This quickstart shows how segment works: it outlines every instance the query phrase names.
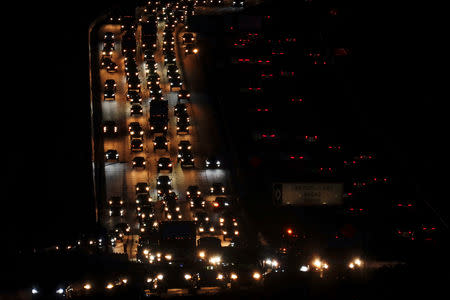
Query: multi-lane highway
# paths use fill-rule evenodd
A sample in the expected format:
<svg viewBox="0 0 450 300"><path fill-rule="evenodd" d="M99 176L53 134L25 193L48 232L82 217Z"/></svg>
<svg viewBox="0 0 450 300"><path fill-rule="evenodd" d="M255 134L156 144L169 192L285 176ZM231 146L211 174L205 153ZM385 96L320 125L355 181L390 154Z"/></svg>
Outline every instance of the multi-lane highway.
<svg viewBox="0 0 450 300"><path fill-rule="evenodd" d="M226 166L219 169L206 169L205 162L206 158L211 155L221 154L224 149L214 113L211 109L208 96L204 91L201 75L201 69L196 55L185 55L182 45L181 35L186 29L184 25L178 24L174 33L176 45L175 49L178 67L185 72L182 75L185 89L191 92L191 100L187 105L188 114L191 118L191 125L189 135L178 135L176 131L176 121L173 108L177 103L177 91L171 91L167 75L167 69L163 62L162 45L162 33L165 23L158 22L158 41L155 53L155 60L158 64L157 71L161 79L160 85L163 91L163 95L169 106L169 120L167 136L168 142L168 151L158 149L154 151L153 142L154 135L150 133L149 122L149 102L150 94L147 85L141 36L141 25L136 30L137 43L136 56L141 84L143 116L130 115L131 104L127 100L127 83L125 73L124 57L121 50L121 37L124 33L120 29L120 25L109 24L102 26L98 34L99 38L99 61L102 55L103 37L107 31L114 33L115 48L112 55L112 59L118 66L117 72L109 73L105 68L100 71L100 82L104 83L109 79L113 79L116 83L115 101L107 100L102 101L102 121L115 121L118 127L118 135L104 137L104 151L111 149L118 150L119 160L106 161L105 165L106 187L106 200L119 196L124 202L124 216L109 216L109 210L101 212L102 219L107 228L112 230L115 224L123 222L127 223L131 226L133 235L126 238L124 242L132 243L132 247L126 247L131 260L136 258L136 241L140 230L136 210L136 183L145 182L150 185L150 197L157 203L156 183L158 175L169 175L172 180L173 189L179 197L183 220L192 220L192 213L186 200L186 191L189 185L198 185L203 194L208 195L210 186L215 182L220 182L224 184L227 191L231 191L229 176ZM128 125L132 122L139 122L144 129L143 152L132 152L130 148L130 135L128 131ZM179 141L187 141L191 143L195 161L195 168L183 168L177 161L178 147ZM157 171L157 160L162 157L170 157L173 164L173 171ZM132 167L132 160L136 157L144 157L146 162L146 169ZM211 208L211 202L216 198L213 196L205 196L207 203L207 210ZM123 243L117 242L114 251L119 252L123 251ZM159 221L165 220L163 216L158 214ZM100 95L103 99L103 88ZM156 203L157 209L160 204Z"/></svg>

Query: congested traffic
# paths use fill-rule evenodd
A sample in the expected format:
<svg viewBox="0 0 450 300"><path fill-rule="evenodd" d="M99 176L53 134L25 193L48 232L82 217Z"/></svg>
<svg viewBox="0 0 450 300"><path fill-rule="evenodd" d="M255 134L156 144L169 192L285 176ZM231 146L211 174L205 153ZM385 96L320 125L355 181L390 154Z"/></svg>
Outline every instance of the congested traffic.
<svg viewBox="0 0 450 300"><path fill-rule="evenodd" d="M137 7L113 9L96 21L90 42L93 121L93 158L98 229L94 235L80 234L80 239L61 242L43 252L75 253L88 261L79 275L45 285L36 280L30 288L32 298L104 298L135 299L192 295L210 295L227 298L244 298L254 292L261 299L270 288L277 299L281 290L296 289L297 297L341 295L360 296L376 270L406 265L404 255L439 246L441 228L427 213L419 212L419 205L400 183L402 178L392 172L391 163L372 143L364 144L360 131L353 130L353 111L346 101L345 86L336 82L349 80L352 52L346 17L350 15L344 2L342 8L306 0L299 11L273 11L278 4L262 1L193 0L139 1Z"/></svg>

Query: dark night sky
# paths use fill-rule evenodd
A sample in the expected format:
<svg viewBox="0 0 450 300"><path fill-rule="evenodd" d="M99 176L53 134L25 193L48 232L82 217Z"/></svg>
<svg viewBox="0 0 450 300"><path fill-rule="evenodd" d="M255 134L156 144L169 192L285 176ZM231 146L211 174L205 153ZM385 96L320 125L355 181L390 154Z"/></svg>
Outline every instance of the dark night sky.
<svg viewBox="0 0 450 300"><path fill-rule="evenodd" d="M6 164L7 192L2 204L9 209L1 209L7 215L2 226L11 245L18 241L26 241L32 236L36 240L69 231L74 231L82 225L83 201L89 198L89 120L87 34L88 20L113 1L78 1L69 7L60 6L49 8L32 4L25 10L12 10L13 14L19 11L20 21L14 21L6 26L7 34L4 38L3 55L9 66L3 72L12 72L5 89L8 93L3 102L8 104L3 115L10 116L2 127L7 134L3 144L8 153L2 155ZM438 147L447 135L444 126L443 106L445 99L437 92L439 63L446 58L442 47L444 36L437 17L425 23L435 13L431 10L384 7L375 10L371 8L353 9L361 29L355 36L355 71L359 77L352 82L356 93L365 94L361 99L361 118L386 140L386 149L405 149L418 172L423 174L427 188L437 196L435 167L444 151ZM377 2L377 6L389 4Z"/></svg>

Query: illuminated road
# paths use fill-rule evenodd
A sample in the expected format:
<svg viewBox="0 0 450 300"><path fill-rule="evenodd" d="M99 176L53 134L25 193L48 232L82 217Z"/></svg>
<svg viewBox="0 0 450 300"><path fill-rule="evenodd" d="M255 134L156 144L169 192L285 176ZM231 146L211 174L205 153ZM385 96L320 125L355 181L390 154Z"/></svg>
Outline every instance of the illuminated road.
<svg viewBox="0 0 450 300"><path fill-rule="evenodd" d="M162 63L162 53L161 49L163 24L159 23L159 46L154 58L158 64L158 72L160 76L164 97L169 103L169 129L167 135L169 142L169 151L161 150L153 151L152 137L149 131L149 92L146 85L143 56L140 46L140 40L137 38L138 45L136 58L140 72L139 76L142 84L143 116L130 116L130 105L126 99L126 78L124 68L124 58L121 53L121 34L119 25L105 25L99 31L99 40L103 41L104 32L114 32L116 45L113 55L113 60L119 67L117 73L109 73L105 70L100 70L101 84L107 79L115 79L117 86L115 101L102 101L102 121L115 121L118 126L118 135L113 137L105 136L104 141L104 150L113 149L118 151L120 158L118 162L109 161L105 162L106 189L106 200L118 195L124 200L125 212L124 217L109 217L108 212L104 211L101 215L106 228L111 230L116 223L125 222L131 225L135 242L139 231L136 212L135 195L135 185L139 182L147 182L150 186L150 196L156 202L156 179L158 175L165 175L168 171L162 171L158 174L156 168L156 163L160 157L170 157L174 165L171 176L174 190L179 196L180 203L183 219L191 221L192 217L188 204L185 200L185 191L189 185L198 185L203 195L207 194L210 185L214 182L222 182L229 189L229 171L222 169L206 170L204 162L207 156L213 154L222 154L220 149L224 149L213 112L210 107L208 95L203 92L202 80L198 57L192 55L186 56L180 54L177 46L177 57L178 65L183 58L186 79L189 84L186 88L191 91L191 104L188 104L188 112L191 118L191 126L190 135L177 135L173 108L177 101L177 92L170 92L165 68ZM182 140L187 140L191 142L196 165L194 169L188 168L182 169L176 158L178 143ZM144 146L144 152L130 152L130 140L127 127L130 122L139 122L145 131ZM131 163L132 159L138 156L144 156L147 163L147 169L133 169ZM135 258L136 247L128 247L131 260ZM121 252L123 248L121 243L117 243L116 252ZM206 196L204 200L213 201L215 196ZM140 36L140 26L137 27L136 37ZM97 46L102 50L102 42ZM156 207L158 212L159 203ZM160 221L162 216L158 215Z"/></svg>

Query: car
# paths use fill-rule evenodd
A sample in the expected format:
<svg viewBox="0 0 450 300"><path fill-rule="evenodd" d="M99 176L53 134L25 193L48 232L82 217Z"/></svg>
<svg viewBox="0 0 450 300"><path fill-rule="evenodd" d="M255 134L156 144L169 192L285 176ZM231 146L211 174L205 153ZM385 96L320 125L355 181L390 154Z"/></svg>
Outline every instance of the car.
<svg viewBox="0 0 450 300"><path fill-rule="evenodd" d="M206 168L219 168L223 167L222 161L216 157L214 156L209 156L205 161Z"/></svg>
<svg viewBox="0 0 450 300"><path fill-rule="evenodd" d="M209 221L203 222L198 223L198 227L197 228L198 232L200 235L207 234L220 234L220 232L215 224L210 219Z"/></svg>
<svg viewBox="0 0 450 300"><path fill-rule="evenodd" d="M116 87L117 85L114 79L107 79L106 81L105 79L105 84L104 86L105 90L109 90L107 89L114 91L112 92L116 92Z"/></svg>
<svg viewBox="0 0 450 300"><path fill-rule="evenodd" d="M225 194L225 188L223 184L218 182L214 182L210 188L210 193L211 195L218 194Z"/></svg>
<svg viewBox="0 0 450 300"><path fill-rule="evenodd" d="M203 211L196 211L193 215L193 217L194 221L198 223L198 224L205 223L210 221L210 219L207 213Z"/></svg>
<svg viewBox="0 0 450 300"><path fill-rule="evenodd" d="M177 162L180 162L182 157L187 153L191 153L191 150L185 149L179 149L178 151L177 158Z"/></svg>
<svg viewBox="0 0 450 300"><path fill-rule="evenodd" d="M264 273L258 263L241 263L230 267L228 271L230 279L229 283L230 283L229 287L233 290L243 289L253 287L262 286L264 279Z"/></svg>
<svg viewBox="0 0 450 300"><path fill-rule="evenodd" d="M154 217L155 213L155 209L154 202L153 202L150 200L146 201L148 200L143 199L143 200L136 204L137 215L140 217L142 217L142 213L148 215L143 217ZM143 195L145 194L140 194Z"/></svg>
<svg viewBox="0 0 450 300"><path fill-rule="evenodd" d="M71 285L66 281L58 278L45 276L41 278L37 278L37 280L33 280L30 291L31 295L27 299L37 300L38 299L66 299L67 294L67 290Z"/></svg>
<svg viewBox="0 0 450 300"><path fill-rule="evenodd" d="M127 87L128 85L128 91L135 91L140 92L141 90L141 84L139 78L137 76L133 76L128 79Z"/></svg>
<svg viewBox="0 0 450 300"><path fill-rule="evenodd" d="M189 199L191 209L204 209L206 204L206 201L202 198L204 197L198 196L194 196Z"/></svg>
<svg viewBox="0 0 450 300"><path fill-rule="evenodd" d="M137 213L138 214L138 218L140 230L141 233L146 231L149 230L154 230L155 228L155 222L157 222L157 220L153 210L153 207L149 205L146 205L142 207L136 207L139 208L139 209Z"/></svg>
<svg viewBox="0 0 450 300"><path fill-rule="evenodd" d="M402 240L409 240L411 241L416 240L417 236L417 232L415 227L414 229L414 226L406 224L398 224L400 225L396 225L394 231L394 235L397 239Z"/></svg>
<svg viewBox="0 0 450 300"><path fill-rule="evenodd" d="M181 157L180 155L179 159L181 162L181 166L182 168L187 166L194 167L195 167L194 162L194 158L192 153L190 150L186 150L181 152Z"/></svg>
<svg viewBox="0 0 450 300"><path fill-rule="evenodd" d="M116 122L114 121L104 121L103 126L103 133L106 135L117 135L118 133L118 126Z"/></svg>
<svg viewBox="0 0 450 300"><path fill-rule="evenodd" d="M189 126L188 124L180 123L181 124L177 124L177 134L182 134L180 133L189 134Z"/></svg>
<svg viewBox="0 0 450 300"><path fill-rule="evenodd" d="M177 116L182 112L187 112L187 109L186 104L182 103L177 103L174 107L174 115Z"/></svg>
<svg viewBox="0 0 450 300"><path fill-rule="evenodd" d="M116 224L113 228L113 232L117 239L122 239L124 235L130 235L131 233L131 227L126 223L122 223L124 222Z"/></svg>
<svg viewBox="0 0 450 300"><path fill-rule="evenodd" d="M140 124L139 122L131 122L128 127L128 130L130 135L132 139L135 138L142 138L144 135L144 130Z"/></svg>
<svg viewBox="0 0 450 300"><path fill-rule="evenodd" d="M156 73L157 69L157 67L153 64L148 64L146 61L145 66L146 75L147 74L152 74Z"/></svg>
<svg viewBox="0 0 450 300"><path fill-rule="evenodd" d="M133 104L130 109L130 114L131 116L138 115L143 115L143 110L141 105L139 104Z"/></svg>
<svg viewBox="0 0 450 300"><path fill-rule="evenodd" d="M151 84L148 88L151 94L162 94L162 90L159 84Z"/></svg>
<svg viewBox="0 0 450 300"><path fill-rule="evenodd" d="M127 100L130 101L131 104L141 104L142 102L142 98L139 92L137 91L133 91L131 90L127 92Z"/></svg>
<svg viewBox="0 0 450 300"><path fill-rule="evenodd" d="M185 140L183 140L179 142L178 146L178 150L181 151L187 150L191 150L192 146L190 142L191 141Z"/></svg>
<svg viewBox="0 0 450 300"><path fill-rule="evenodd" d="M177 113L176 120L177 125L180 124L185 124L190 125L190 118L187 112L185 111L179 111L181 112Z"/></svg>
<svg viewBox="0 0 450 300"><path fill-rule="evenodd" d="M232 7L239 8L240 8L244 7L245 1L241 0L237 0L239 1L232 1Z"/></svg>
<svg viewBox="0 0 450 300"><path fill-rule="evenodd" d="M189 91L182 89L181 88L178 92L178 102L182 100L185 100L190 101L191 95Z"/></svg>
<svg viewBox="0 0 450 300"><path fill-rule="evenodd" d="M102 51L102 55L105 57L109 57L111 58L113 53L114 47L114 43L112 42L104 42Z"/></svg>
<svg viewBox="0 0 450 300"><path fill-rule="evenodd" d="M179 74L179 70L176 64L170 64L167 66L167 70L168 76L171 75L173 76Z"/></svg>
<svg viewBox="0 0 450 300"><path fill-rule="evenodd" d="M177 79L181 79L181 77L180 73L176 72L169 72L168 70L167 75L167 76L169 80L170 81L175 78Z"/></svg>
<svg viewBox="0 0 450 300"><path fill-rule="evenodd" d="M163 135L161 136L156 136L153 141L154 148L154 152L158 149L163 149L167 151L168 151L168 142L167 138Z"/></svg>
<svg viewBox="0 0 450 300"><path fill-rule="evenodd" d="M177 197L175 193L171 193L169 194L164 196L164 210L166 218L170 220L175 218L179 220L183 218L182 217L180 206L177 203Z"/></svg>
<svg viewBox="0 0 450 300"><path fill-rule="evenodd" d="M200 196L201 194L201 190L200 192L199 186L195 185L190 185L192 186L188 186L186 193L187 199L189 199Z"/></svg>
<svg viewBox="0 0 450 300"><path fill-rule="evenodd" d="M174 44L170 43L167 43L163 44L163 46L162 51L163 49L163 54L164 56L168 54L169 53L174 51Z"/></svg>
<svg viewBox="0 0 450 300"><path fill-rule="evenodd" d="M153 59L154 61L154 50L152 49L148 49L148 48L144 50L144 60Z"/></svg>
<svg viewBox="0 0 450 300"><path fill-rule="evenodd" d="M108 73L114 73L118 71L118 67L117 64L116 64L111 60L110 60L104 65L106 65L106 69Z"/></svg>
<svg viewBox="0 0 450 300"><path fill-rule="evenodd" d="M216 198L212 203L213 209L218 210L226 209L227 208L231 208L232 204L230 200L229 200L225 197L216 197Z"/></svg>
<svg viewBox="0 0 450 300"><path fill-rule="evenodd" d="M101 57L100 66L102 69L107 67L111 62L112 64L112 61L110 57L103 56Z"/></svg>
<svg viewBox="0 0 450 300"><path fill-rule="evenodd" d="M136 195L137 194L143 193L148 195L150 190L150 187L148 183L146 182L138 182L135 186Z"/></svg>
<svg viewBox="0 0 450 300"><path fill-rule="evenodd" d="M115 92L111 89L105 89L104 92L104 100L106 101L111 100L109 101L114 101L115 99Z"/></svg>
<svg viewBox="0 0 450 300"><path fill-rule="evenodd" d="M138 67L135 61L134 60L130 60L125 66L125 72L127 80L127 81L131 81L130 80L137 82L136 81L140 79L138 78L139 72Z"/></svg>
<svg viewBox="0 0 450 300"><path fill-rule="evenodd" d="M135 201L137 205L141 205L144 203L151 203L152 201L152 199L147 191L148 184L147 186L142 183L141 184L139 187L140 189L139 191L135 191L137 192ZM144 192L140 192L143 188ZM136 188L138 187L137 185Z"/></svg>
<svg viewBox="0 0 450 300"><path fill-rule="evenodd" d="M114 42L115 35L113 34L115 33L109 32L105 32L104 37L104 42Z"/></svg>
<svg viewBox="0 0 450 300"><path fill-rule="evenodd" d="M145 61L146 65L149 66L154 67L155 71L157 67L158 65L158 64L153 57L148 57L150 58L146 58Z"/></svg>
<svg viewBox="0 0 450 300"><path fill-rule="evenodd" d="M195 39L193 33L187 32L185 32L182 36L183 44L192 43L196 40Z"/></svg>
<svg viewBox="0 0 450 300"><path fill-rule="evenodd" d="M173 45L175 44L175 40L173 36L174 35L164 35L163 40L163 45Z"/></svg>
<svg viewBox="0 0 450 300"><path fill-rule="evenodd" d="M186 44L185 47L185 55L196 54L198 54L199 51L197 47L193 44Z"/></svg>
<svg viewBox="0 0 450 300"><path fill-rule="evenodd" d="M163 100L163 95L159 93L155 94L151 94L150 97L150 101L157 100L155 101L162 100Z"/></svg>
<svg viewBox="0 0 450 300"><path fill-rule="evenodd" d="M146 162L145 157L135 157L134 159L133 157L132 164L132 168L136 168L140 167L145 169L146 167Z"/></svg>
<svg viewBox="0 0 450 300"><path fill-rule="evenodd" d="M123 206L124 202L121 198L122 197L113 196L108 200L108 204L109 210L108 210L110 218L112 216L124 216L124 213L125 211Z"/></svg>
<svg viewBox="0 0 450 300"><path fill-rule="evenodd" d="M229 227L235 229L237 229L239 225L238 221L234 214L229 210L225 211L219 216L219 224L222 228L226 228Z"/></svg>
<svg viewBox="0 0 450 300"><path fill-rule="evenodd" d="M169 157L160 157L157 163L157 171L159 172L162 170L167 170L171 172L172 172L172 163Z"/></svg>
<svg viewBox="0 0 450 300"><path fill-rule="evenodd" d="M163 135L167 134L168 126L168 120L165 118L159 118L155 120L153 120L150 124L150 130L152 134L157 133L162 133Z"/></svg>
<svg viewBox="0 0 450 300"><path fill-rule="evenodd" d="M156 73L152 73L154 74L149 74L147 77L147 85L150 86L151 84L155 84L159 85L160 83L160 78L158 74Z"/></svg>
<svg viewBox="0 0 450 300"><path fill-rule="evenodd" d="M156 187L157 185L157 192L158 198L164 197L164 196L173 192L172 189L172 182L169 176L162 175L157 178Z"/></svg>
<svg viewBox="0 0 450 300"><path fill-rule="evenodd" d="M172 90L174 88L179 88L181 89L183 84L182 80L178 78L172 78L168 81L170 81L170 90Z"/></svg>
<svg viewBox="0 0 450 300"><path fill-rule="evenodd" d="M142 152L144 150L144 146L143 141L141 138L132 138L130 143L131 151L133 152L137 151L138 152Z"/></svg>
<svg viewBox="0 0 450 300"><path fill-rule="evenodd" d="M135 21L136 23L135 17L130 15L124 15L121 20L121 32L127 31L125 32L129 33L127 32L133 32L136 28Z"/></svg>
<svg viewBox="0 0 450 300"><path fill-rule="evenodd" d="M157 221L156 217L153 203L146 203L141 206L137 206L137 214L139 218L140 231L143 232L146 230L142 230L142 228L153 227L155 221Z"/></svg>
<svg viewBox="0 0 450 300"><path fill-rule="evenodd" d="M172 51L171 53L167 53L164 57L164 64L167 65L171 63L176 63L176 57L174 53Z"/></svg>
<svg viewBox="0 0 450 300"><path fill-rule="evenodd" d="M124 55L124 61L125 65L127 65L131 63L137 64L136 63L136 53L134 52L126 52Z"/></svg>
<svg viewBox="0 0 450 300"><path fill-rule="evenodd" d="M105 153L105 156L106 160L119 160L119 154L117 150L112 149L108 149Z"/></svg>

